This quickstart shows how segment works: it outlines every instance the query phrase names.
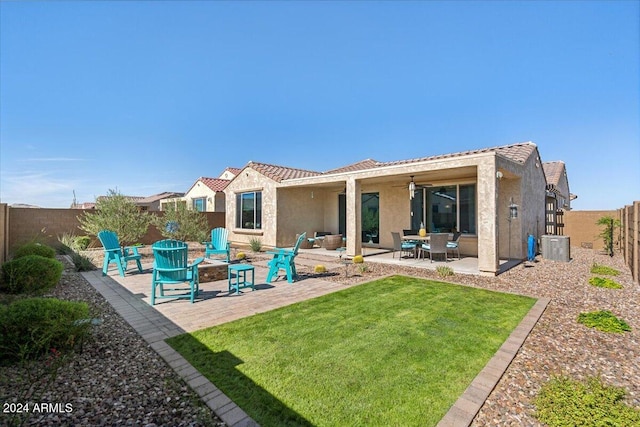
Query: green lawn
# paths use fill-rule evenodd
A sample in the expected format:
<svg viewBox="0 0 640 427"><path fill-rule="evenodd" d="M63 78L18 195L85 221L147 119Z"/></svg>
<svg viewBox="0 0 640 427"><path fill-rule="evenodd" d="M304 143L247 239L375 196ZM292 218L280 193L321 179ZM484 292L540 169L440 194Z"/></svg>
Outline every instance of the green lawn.
<svg viewBox="0 0 640 427"><path fill-rule="evenodd" d="M494 292L404 276L393 276L219 326L172 338L168 342L218 387L262 426L309 425L319 426L376 425L430 426L436 424L502 344L536 301L531 298ZM303 281L292 286L305 286Z"/></svg>

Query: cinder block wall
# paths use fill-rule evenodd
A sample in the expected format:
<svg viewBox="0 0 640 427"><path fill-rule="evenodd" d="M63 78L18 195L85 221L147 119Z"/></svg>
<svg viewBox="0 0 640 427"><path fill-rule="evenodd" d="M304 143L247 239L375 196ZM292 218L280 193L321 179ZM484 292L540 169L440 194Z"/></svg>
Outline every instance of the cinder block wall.
<svg viewBox="0 0 640 427"><path fill-rule="evenodd" d="M564 212L564 235L569 236L571 246L580 247L591 247L596 250L604 250L602 238L598 236L602 231L604 227L596 225L597 220L604 216L610 216L617 219L619 214L614 210L572 211ZM614 235L614 244L616 244L619 238L619 232Z"/></svg>
<svg viewBox="0 0 640 427"><path fill-rule="evenodd" d="M58 237L65 233L72 234L77 236L86 234L79 228L80 224L77 218L83 214L85 210L72 209L22 208L15 208L0 204L0 223L2 227L0 231L0 257L4 263L13 249L21 244L31 241L36 241L54 246L58 244ZM207 212L202 214L207 217L210 229L225 226L225 212ZM150 244L163 238L155 227L150 227L147 233L141 240L141 244ZM93 246L100 247L99 242L94 238ZM161 214L154 212L150 214Z"/></svg>

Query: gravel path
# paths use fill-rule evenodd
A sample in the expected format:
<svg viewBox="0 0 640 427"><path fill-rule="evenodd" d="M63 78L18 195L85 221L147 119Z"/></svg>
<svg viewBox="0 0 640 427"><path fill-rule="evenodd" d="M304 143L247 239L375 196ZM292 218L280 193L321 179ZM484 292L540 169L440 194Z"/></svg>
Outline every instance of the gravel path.
<svg viewBox="0 0 640 427"><path fill-rule="evenodd" d="M523 264L495 278L456 274L446 279L451 282L495 290L551 298L549 306L474 421L473 426L537 426L541 424L533 417L534 409L532 399L544 383L554 374L567 374L577 379L600 374L606 382L627 389L627 403L640 408L640 289L633 281L620 256L609 257L587 249L571 248L573 259L569 264L538 259L537 263ZM59 286L53 291L54 296L65 299L88 301L95 309L94 316L103 319L103 324L94 327L92 338L84 346L83 352L74 357L72 363L62 369L55 381L42 396L33 395L41 402L72 403L72 413L32 414L29 425L62 425L223 426L221 422L89 284L81 276L67 269ZM584 327L576 322L579 312L608 309L628 322L633 330L622 335L608 334ZM366 262L367 271L354 273L346 280L343 274L327 274L325 279L341 282L360 282L391 274L402 274L439 279L435 271ZM0 372L0 403L24 399L25 374L13 368L1 367ZM616 268L622 272L615 280L625 287L619 290L598 288L588 285L590 267L595 262ZM300 268L299 274L312 275L310 269ZM6 414L0 413L0 424L5 424Z"/></svg>

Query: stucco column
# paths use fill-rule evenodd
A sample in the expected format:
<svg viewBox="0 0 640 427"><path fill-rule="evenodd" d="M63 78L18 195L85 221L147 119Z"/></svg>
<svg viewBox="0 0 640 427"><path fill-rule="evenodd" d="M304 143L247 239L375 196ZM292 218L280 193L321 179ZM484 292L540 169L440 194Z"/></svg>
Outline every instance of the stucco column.
<svg viewBox="0 0 640 427"><path fill-rule="evenodd" d="M498 208L497 204L498 184L496 176L497 171L495 157L491 157L482 160L477 169L477 188L478 210L478 268L481 274L495 275L499 270L498 233Z"/></svg>
<svg viewBox="0 0 640 427"><path fill-rule="evenodd" d="M361 189L360 182L352 178L348 178L346 182L346 230L347 246L346 248L347 256L353 256L361 254Z"/></svg>

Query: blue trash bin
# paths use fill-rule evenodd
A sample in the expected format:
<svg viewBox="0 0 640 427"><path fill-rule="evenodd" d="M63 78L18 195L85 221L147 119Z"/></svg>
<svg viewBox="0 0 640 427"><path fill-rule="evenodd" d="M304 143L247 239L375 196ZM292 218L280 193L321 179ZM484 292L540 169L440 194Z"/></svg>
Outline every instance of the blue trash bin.
<svg viewBox="0 0 640 427"><path fill-rule="evenodd" d="M535 257L535 238L533 235L529 235L528 238L528 261L534 261Z"/></svg>

